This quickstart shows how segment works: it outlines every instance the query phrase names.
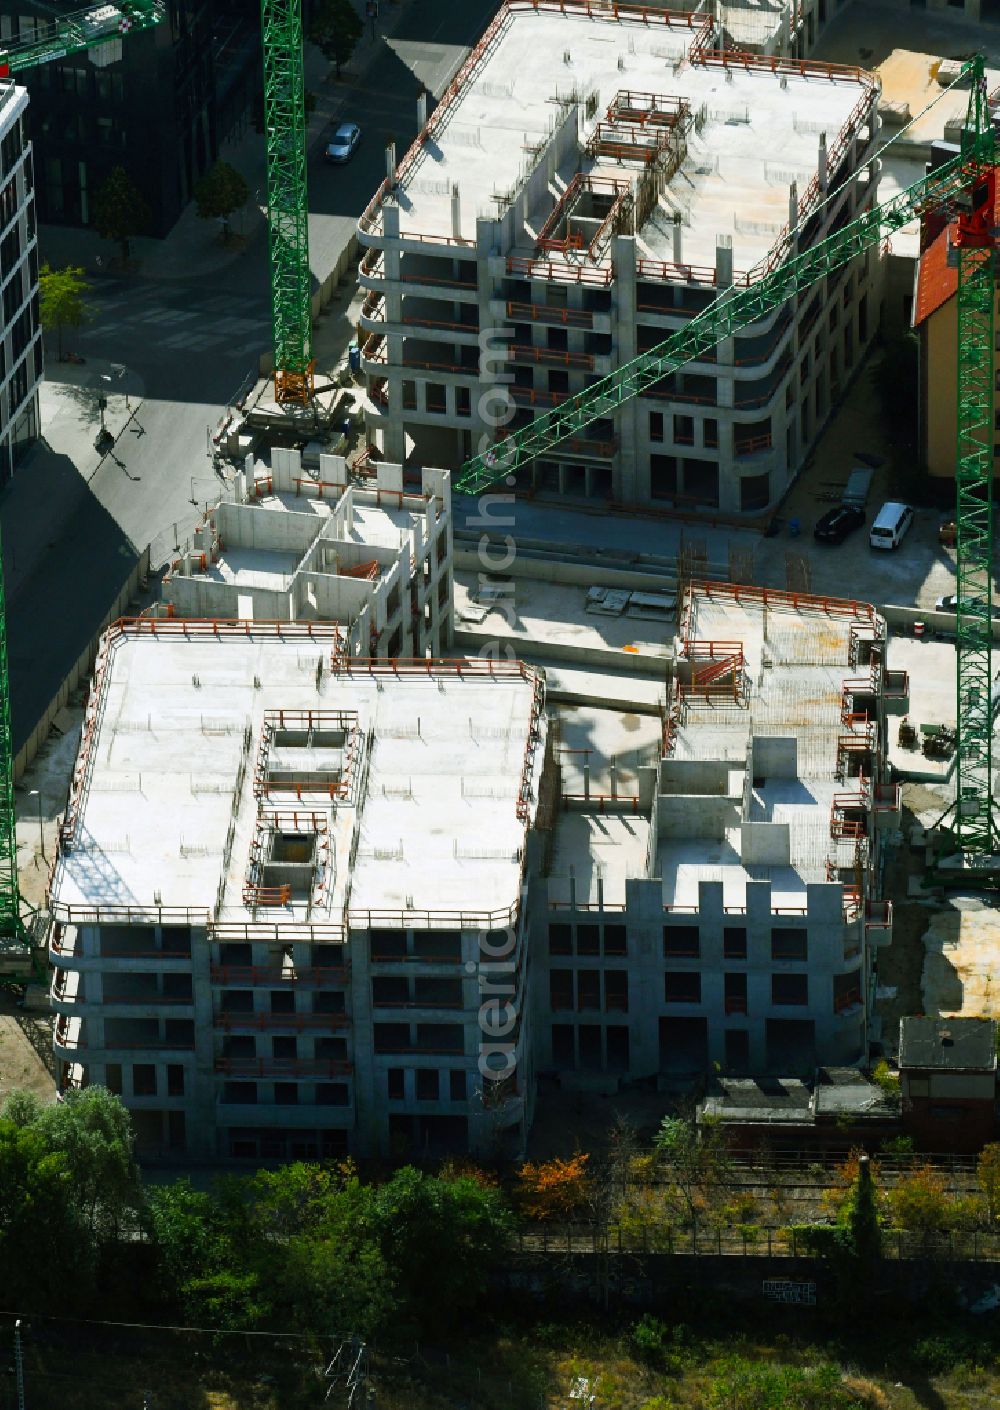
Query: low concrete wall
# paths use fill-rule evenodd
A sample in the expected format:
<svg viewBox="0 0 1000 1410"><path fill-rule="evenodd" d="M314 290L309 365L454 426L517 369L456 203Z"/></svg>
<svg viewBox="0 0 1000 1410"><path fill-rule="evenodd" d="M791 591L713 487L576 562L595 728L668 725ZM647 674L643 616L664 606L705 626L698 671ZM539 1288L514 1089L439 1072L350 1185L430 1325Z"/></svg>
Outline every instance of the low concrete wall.
<svg viewBox="0 0 1000 1410"><path fill-rule="evenodd" d="M490 631L481 633L456 629L454 636L454 643L459 652L477 656L488 645L494 652L508 647L515 657L532 662L539 656L573 665L581 669L608 669L640 675L665 681L673 659L671 654L655 657L642 653L600 648L583 648L550 641L535 643L508 633Z"/></svg>
<svg viewBox="0 0 1000 1410"><path fill-rule="evenodd" d="M148 544L142 551L131 572L119 591L94 635L65 676L58 690L44 710L15 756L13 768L14 782L18 782L48 736L55 717L67 702L69 696L84 677L90 674L102 634L111 623L126 614L129 603L134 599L141 582L148 578L150 567L150 550Z"/></svg>
<svg viewBox="0 0 1000 1410"><path fill-rule="evenodd" d="M619 568L602 561L586 562L524 555L522 543L518 541L519 554L504 571L487 576L519 578L532 578L548 582L582 586L600 585L648 592L661 591L676 593L676 573L655 566L645 570ZM462 546L456 533L454 553L455 567L467 571L484 571L478 550ZM502 540L496 540L494 549L499 555L503 550Z"/></svg>
<svg viewBox="0 0 1000 1410"><path fill-rule="evenodd" d="M604 1255L559 1252L554 1245L549 1255L524 1253L516 1256L496 1281L503 1287L531 1296L577 1302L619 1301L635 1308L654 1307L661 1298L682 1289L708 1289L765 1305L764 1283L771 1280L813 1286L816 1307L828 1306L838 1293L829 1265L815 1258L721 1255ZM941 1258L887 1258L880 1263L874 1282L878 1290L912 1303L921 1301L945 1284L951 1293L960 1293L971 1302L989 1292L997 1280L996 1262Z"/></svg>
<svg viewBox="0 0 1000 1410"><path fill-rule="evenodd" d="M955 637L956 614L899 605L889 604L880 609L890 628L896 628L898 634L912 635L913 623L917 621L924 622L928 629L941 636ZM993 641L1000 644L1000 619L993 621ZM995 602L995 607L1000 605Z"/></svg>

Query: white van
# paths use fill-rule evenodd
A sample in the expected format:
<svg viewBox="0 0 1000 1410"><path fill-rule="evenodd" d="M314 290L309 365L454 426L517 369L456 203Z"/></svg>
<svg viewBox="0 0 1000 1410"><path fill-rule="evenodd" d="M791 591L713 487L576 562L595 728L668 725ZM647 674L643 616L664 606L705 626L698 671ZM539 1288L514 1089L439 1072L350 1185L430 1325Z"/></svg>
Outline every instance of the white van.
<svg viewBox="0 0 1000 1410"><path fill-rule="evenodd" d="M870 547L881 549L895 549L913 524L914 512L911 507L903 503L890 501L885 503L878 512L870 531Z"/></svg>

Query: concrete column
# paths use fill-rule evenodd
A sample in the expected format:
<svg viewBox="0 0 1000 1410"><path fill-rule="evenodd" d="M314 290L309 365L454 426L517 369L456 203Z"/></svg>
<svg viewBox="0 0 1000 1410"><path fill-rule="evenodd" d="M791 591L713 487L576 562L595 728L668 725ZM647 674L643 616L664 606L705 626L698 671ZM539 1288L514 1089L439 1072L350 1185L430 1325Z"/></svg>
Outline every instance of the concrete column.
<svg viewBox="0 0 1000 1410"><path fill-rule="evenodd" d="M828 165L826 132L819 134L818 153L818 182L820 191L826 194L828 187Z"/></svg>
<svg viewBox="0 0 1000 1410"><path fill-rule="evenodd" d="M418 132L423 130L427 122L428 114L428 92L425 90L418 95L417 102L417 124Z"/></svg>
<svg viewBox="0 0 1000 1410"><path fill-rule="evenodd" d="M386 175L390 183L394 185L396 180L397 166L396 145L395 140L391 140L386 143L385 151L386 171Z"/></svg>
<svg viewBox="0 0 1000 1410"><path fill-rule="evenodd" d="M206 1157L225 1152L217 1152L215 1108L216 1100L216 1081L214 1066L213 998L210 977L211 953L205 930L192 929L191 968L195 1042L193 1069L189 1069L190 1088L186 1091L185 1118L188 1155Z"/></svg>
<svg viewBox="0 0 1000 1410"><path fill-rule="evenodd" d="M788 215L788 224L790 230L795 230L798 224L798 195L797 182L793 180L789 186Z"/></svg>
<svg viewBox="0 0 1000 1410"><path fill-rule="evenodd" d="M461 217L461 204L460 189L457 184L453 184L451 190L451 221L453 238L460 239L462 234Z"/></svg>
<svg viewBox="0 0 1000 1410"><path fill-rule="evenodd" d="M640 418L646 415L642 398L634 398L621 407L616 418L619 442L612 472L612 494L617 501L626 504L644 504L649 502L649 455L643 450L646 440ZM615 271L611 316L612 338L612 364L619 366L633 359L637 351L636 314L636 243L634 237L618 236L613 240L612 255Z"/></svg>
<svg viewBox="0 0 1000 1410"><path fill-rule="evenodd" d="M715 258L716 280L717 288L721 291L730 287L733 282L733 248L732 237L727 234L717 236Z"/></svg>
<svg viewBox="0 0 1000 1410"><path fill-rule="evenodd" d="M675 265L683 265L683 227L681 215L677 213L673 216L672 237L672 260Z"/></svg>

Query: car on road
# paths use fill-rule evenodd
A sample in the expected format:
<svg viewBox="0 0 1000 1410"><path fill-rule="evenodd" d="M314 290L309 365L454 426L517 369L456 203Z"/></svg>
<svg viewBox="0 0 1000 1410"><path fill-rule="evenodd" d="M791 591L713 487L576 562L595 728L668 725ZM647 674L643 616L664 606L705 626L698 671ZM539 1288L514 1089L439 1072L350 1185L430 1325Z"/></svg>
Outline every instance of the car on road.
<svg viewBox="0 0 1000 1410"><path fill-rule="evenodd" d="M338 164L346 163L351 157L361 138L361 129L356 123L346 122L339 125L324 147L324 160L329 163Z"/></svg>
<svg viewBox="0 0 1000 1410"><path fill-rule="evenodd" d="M958 600L956 594L949 594L938 598L934 605L934 610L943 613L956 614ZM993 605L991 609L993 618L1000 618L1000 606ZM973 598L970 605L980 602L980 598Z"/></svg>
<svg viewBox="0 0 1000 1410"><path fill-rule="evenodd" d="M852 532L865 523L865 515L862 509L855 506L842 504L826 512L819 520L814 529L814 540L839 546Z"/></svg>

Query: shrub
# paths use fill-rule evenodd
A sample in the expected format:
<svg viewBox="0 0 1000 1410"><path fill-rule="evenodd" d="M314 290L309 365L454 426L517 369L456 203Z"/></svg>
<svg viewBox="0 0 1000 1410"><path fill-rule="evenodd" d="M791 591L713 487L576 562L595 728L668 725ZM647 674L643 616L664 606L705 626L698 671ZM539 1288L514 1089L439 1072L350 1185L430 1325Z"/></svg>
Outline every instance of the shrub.
<svg viewBox="0 0 1000 1410"><path fill-rule="evenodd" d="M566 1218L578 1213L585 1207L590 1193L590 1188L587 1169L588 1155L579 1153L569 1160L555 1159L538 1164L526 1163L517 1172L516 1195L518 1205L529 1218L537 1220Z"/></svg>
<svg viewBox="0 0 1000 1410"><path fill-rule="evenodd" d="M890 1205L896 1224L904 1230L926 1234L952 1228L953 1217L952 1203L945 1180L933 1166L925 1165L902 1179L889 1193Z"/></svg>

